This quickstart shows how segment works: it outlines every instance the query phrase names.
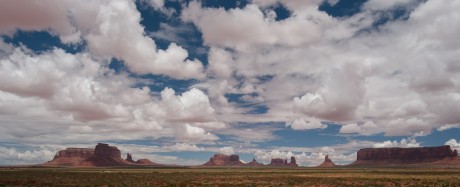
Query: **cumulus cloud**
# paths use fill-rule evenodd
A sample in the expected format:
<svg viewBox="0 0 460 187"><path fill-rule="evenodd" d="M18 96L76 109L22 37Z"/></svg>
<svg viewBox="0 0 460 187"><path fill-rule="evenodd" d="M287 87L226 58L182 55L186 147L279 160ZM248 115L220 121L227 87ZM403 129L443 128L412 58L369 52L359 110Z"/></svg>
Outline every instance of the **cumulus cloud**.
<svg viewBox="0 0 460 187"><path fill-rule="evenodd" d="M214 110L206 94L195 88L178 95L171 88L165 88L161 93L159 98L152 97L149 87L134 88L136 80L129 78L123 74L118 75L92 58L90 54L86 53L69 54L60 49L56 49L40 54L30 53L27 49L16 48L7 56L0 58L0 93L1 97L0 101L2 120L0 120L5 138L20 138L24 141L38 141L37 138L41 141L96 141L113 138L130 139L152 136L153 130L163 130L154 134L154 136L176 136L180 138L199 140L215 140L219 138L203 129L213 129L224 128L226 125L214 118ZM93 133L105 134L104 138L93 137L88 139ZM58 132L77 133L70 136L59 136ZM122 135L118 131L122 130L134 132L130 135ZM149 133L139 131L151 131ZM43 137L37 137L41 133ZM29 123L34 120L34 124Z"/></svg>
<svg viewBox="0 0 460 187"><path fill-rule="evenodd" d="M180 143L176 143L176 144L168 146L164 146L163 148L165 148L171 151L179 151L177 152L186 151L202 151L205 149L202 147L198 147L198 146L194 144Z"/></svg>
<svg viewBox="0 0 460 187"><path fill-rule="evenodd" d="M460 142L456 142L458 141L455 139L451 139L447 141L446 140L445 145L449 145L452 149L460 150Z"/></svg>
<svg viewBox="0 0 460 187"><path fill-rule="evenodd" d="M0 146L0 160L1 160L0 164L5 165L23 165L35 163L43 163L47 161L54 156L55 152L54 151L56 150L45 149L47 148L41 148L30 150L26 150L22 151L15 148L11 148L3 147Z"/></svg>
<svg viewBox="0 0 460 187"><path fill-rule="evenodd" d="M235 152L233 148L234 147L223 147L219 149L219 153L227 155L231 155L236 153Z"/></svg>
<svg viewBox="0 0 460 187"><path fill-rule="evenodd" d="M320 120L313 118L308 118L307 120L301 119L297 119L291 122L287 123L286 124L287 127L291 127L292 129L299 130L318 129L323 129L327 127L327 125L322 124Z"/></svg>
<svg viewBox="0 0 460 187"><path fill-rule="evenodd" d="M166 49L158 49L153 39L146 34L140 22L142 18L133 1L55 1L36 2L8 0L0 4L0 34L12 36L17 30L48 32L60 38L63 43L84 45L85 50L76 54L70 54L56 48L37 54L23 47L15 47L0 41L0 136L5 140L41 143L58 142L93 142L110 139L126 140L174 138L173 142L211 142L220 140L218 135L225 135L239 142L256 142L278 139L273 133L277 129L274 125L256 126L262 122L279 122L297 130L325 128L324 121L343 124L339 133L369 135L382 133L387 136L410 136L422 132L426 135L434 129L441 131L458 127L460 104L460 67L458 62L460 43L457 39L460 26L458 12L460 1L453 0L416 2L411 0L367 1L360 12L348 17L335 18L317 8L323 1L255 0L242 8L225 9L203 7L197 0L184 5L180 20L194 24L202 34L204 45L210 48L206 69L199 60L190 59L188 52L179 44L173 42ZM179 94L170 88L165 88L159 93L138 85L139 81L123 73L117 75L107 67L112 58L120 59L135 74L161 74L177 79L201 79ZM380 147L393 146L408 147L421 145L413 137L400 140L368 143ZM406 19L382 21L381 12L391 11L398 6L408 10ZM303 158L324 156L322 150L298 151L277 149L286 155L290 152ZM277 15L273 8L281 4L289 10L291 16L278 22L274 19ZM350 159L354 153L344 151L336 146L332 148L337 158ZM164 8L164 0L146 0L156 11ZM227 98L228 94L240 95L238 103ZM258 106L268 109L260 114L254 114ZM163 24L162 29L172 29ZM332 5L337 1L326 1ZM346 149L360 147L355 145Z"/></svg>
<svg viewBox="0 0 460 187"><path fill-rule="evenodd" d="M202 63L198 60L187 60L188 52L173 42L166 50L157 49L155 43L151 38L146 36L144 29L140 24L141 17L133 1L47 1L42 3L25 1L8 1L2 2L1 17L9 19L0 20L3 29L0 32L5 33L13 33L18 29L30 31L48 31L50 28L52 33L59 36L63 42L71 42L76 43L85 41L89 49L89 52L103 58L117 58L123 60L132 72L143 74L151 73L156 74L161 74L180 79L200 79L204 77ZM154 3L163 6L161 0Z"/></svg>
<svg viewBox="0 0 460 187"><path fill-rule="evenodd" d="M205 141L210 140L208 141L217 140L220 139L215 135L209 132L206 132L203 128L197 127L188 124L184 124L186 125L181 126L177 129L176 136L179 140L199 141Z"/></svg>
<svg viewBox="0 0 460 187"><path fill-rule="evenodd" d="M325 13L319 11L315 11L314 6L305 11L303 15L297 15L289 18L285 21L281 22L274 22L265 16L262 10L255 4L250 4L242 9L232 9L228 11L221 9L203 8L200 3L193 1L186 8L182 13L182 20L195 23L202 32L205 44L213 46L229 47L244 51L250 51L252 47L260 47L266 45L278 45L297 46L319 42L321 38L336 39L348 36L353 33L354 28L343 25L330 17ZM306 7L304 6L295 6L305 3L288 3L289 7ZM320 31L327 28L335 31L325 33ZM336 27L331 25L341 25ZM226 19L225 23L221 21ZM311 19L303 19L309 17Z"/></svg>
<svg viewBox="0 0 460 187"><path fill-rule="evenodd" d="M353 123L344 125L341 127L339 132L342 133L347 134L356 133L364 135L370 135L376 133L375 129L377 128L376 123L375 125L372 121L368 121L367 123L361 124Z"/></svg>
<svg viewBox="0 0 460 187"><path fill-rule="evenodd" d="M443 131L454 128L460 128L460 124L447 124L442 126L437 129L439 131Z"/></svg>
<svg viewBox="0 0 460 187"><path fill-rule="evenodd" d="M184 21L192 22L202 31L205 44L211 47L209 73L214 79L205 82L206 86L219 89L211 99L217 103L224 103L216 108L217 114L226 111L228 115L224 117L227 121L249 120L284 121L291 125L294 120L306 117L345 124L341 132L368 135L383 133L388 136L409 136L422 131L428 135L432 129L448 124L456 124L460 121L454 111L458 111L460 105L457 92L460 78L455 63L459 53L450 49L460 46L460 42L448 39L455 37L454 30L460 30L460 25L449 21L457 18L455 7L460 6L457 1L447 1L443 3L436 1L419 2L402 0L384 2L368 1L364 6L364 10L352 16L338 19L316 9L322 1L310 1L303 6L296 2L281 1L255 1L246 7L227 10L203 7L197 2L192 2L186 7L181 16ZM255 93L260 101L264 101L269 109L266 114L255 116L239 115L243 109L226 104L226 100L221 97L227 93L249 93ZM380 25L378 31L371 26L382 17L374 11L388 10L401 5L409 10L407 20L391 20ZM275 21L263 12L280 2L291 11L291 16L281 21ZM268 74L271 78L267 80L259 81ZM304 26L291 27L291 24ZM234 50L216 50L222 48ZM406 32L411 29L417 32ZM436 27L429 26L432 22ZM239 24L227 24L234 22Z"/></svg>
<svg viewBox="0 0 460 187"><path fill-rule="evenodd" d="M391 141L390 140L374 144L373 147L377 148L390 147L420 147L420 143L418 142L417 141L414 137L409 137L411 138L404 139L404 138L399 141L399 143L397 140Z"/></svg>
<svg viewBox="0 0 460 187"><path fill-rule="evenodd" d="M364 3L363 7L364 9L375 10L385 10L393 8L397 6L401 6L416 2L416 0L390 0L384 1L374 0L370 0L365 3Z"/></svg>

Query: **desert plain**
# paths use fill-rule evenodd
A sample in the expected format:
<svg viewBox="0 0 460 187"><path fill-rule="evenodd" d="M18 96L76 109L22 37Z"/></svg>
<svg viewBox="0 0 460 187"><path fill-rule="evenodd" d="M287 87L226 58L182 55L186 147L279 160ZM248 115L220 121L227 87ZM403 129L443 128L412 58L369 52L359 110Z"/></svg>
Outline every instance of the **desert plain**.
<svg viewBox="0 0 460 187"><path fill-rule="evenodd" d="M396 167L347 167L325 168L300 167L296 168L270 168L216 167L127 167L85 168L61 167L57 168L11 167L0 168L0 186L453 186L460 186L460 168L443 167Z"/></svg>

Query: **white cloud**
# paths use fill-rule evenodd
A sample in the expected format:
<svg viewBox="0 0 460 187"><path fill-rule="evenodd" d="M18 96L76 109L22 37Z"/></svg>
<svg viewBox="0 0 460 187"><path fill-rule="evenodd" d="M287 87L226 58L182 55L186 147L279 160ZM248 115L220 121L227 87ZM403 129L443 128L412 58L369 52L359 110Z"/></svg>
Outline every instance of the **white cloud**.
<svg viewBox="0 0 460 187"><path fill-rule="evenodd" d="M328 0L326 1L329 5L334 6L341 0Z"/></svg>
<svg viewBox="0 0 460 187"><path fill-rule="evenodd" d="M321 39L335 39L350 36L355 29L336 21L325 13L318 10L313 6L309 8L301 14L296 14L285 21L281 22L273 22L272 19L265 17L264 14L257 5L251 4L242 9L232 9L228 11L221 9L202 8L200 3L193 1L182 11L182 20L192 22L202 31L205 44L213 46L228 47L234 48L241 51L252 51L252 47L260 47L268 45L278 45L297 46L320 42ZM300 3L287 3L289 7L306 7L304 2ZM332 32L321 32L322 29L330 29Z"/></svg>
<svg viewBox="0 0 460 187"><path fill-rule="evenodd" d="M188 124L184 124L186 125L180 126L181 127L177 128L176 137L177 138L180 140L199 141L212 141L220 139L215 135L209 132L206 132L203 128L192 126Z"/></svg>
<svg viewBox="0 0 460 187"><path fill-rule="evenodd" d="M34 164L43 163L53 158L55 154L55 150L52 150L44 148L39 148L37 149L20 151L15 148L11 148L3 147L0 146L0 160L1 160L0 164L3 165L21 165Z"/></svg>
<svg viewBox="0 0 460 187"><path fill-rule="evenodd" d="M439 131L443 131L454 128L460 128L460 124L447 124L442 126L437 129Z"/></svg>
<svg viewBox="0 0 460 187"><path fill-rule="evenodd" d="M165 88L161 93L162 102L164 115L172 121L183 122L205 122L212 121L213 119L214 110L210 103L209 99L203 92L198 89L194 88L189 91L185 92L180 96L176 96L174 90L170 88ZM175 115L169 115L173 113Z"/></svg>
<svg viewBox="0 0 460 187"><path fill-rule="evenodd" d="M13 33L18 29L33 31L47 31L51 29L51 33L59 36L63 42L72 42L76 43L85 40L91 54L104 58L109 58L113 57L123 60L132 72L142 74L152 73L155 74L161 74L180 79L188 79L192 78L199 79L204 78L203 66L199 60L185 60L188 56L188 52L173 42L166 50L157 49L153 40L145 35L144 28L140 23L141 17L133 1L109 1L105 0L97 1L57 1L35 2L31 3L28 1L19 0L21 1L3 1L0 10L2 18L9 18L0 21L2 28L0 33ZM154 3L162 6L162 1L155 0Z"/></svg>
<svg viewBox="0 0 460 187"><path fill-rule="evenodd" d="M211 102L223 104L216 106L216 110L226 122L251 121L285 121L289 123L306 116L320 120L349 124L343 127L342 132L369 135L380 133L390 136L402 136L411 135L422 131L427 135L434 129L446 124L457 124L460 120L454 112L460 108L458 67L456 61L460 54L452 49L460 46L459 41L448 39L455 38L455 31L460 29L460 24L449 21L457 19L456 10L460 5L457 1L429 1L422 3L402 0L385 2L369 1L365 6L373 7L352 16L338 19L327 15L316 8L323 1L309 1L302 6L298 2L284 1L254 1L254 5L227 10L201 7L196 1L184 9L182 19L193 23L203 32L204 43L213 49L227 48L232 53L211 51L209 58L213 68L207 69L211 73L221 70L220 77L216 76L202 84L209 90L218 89L211 98ZM269 109L267 114L259 115L239 115L245 111L222 98L227 93L247 93L256 92L259 100L264 101ZM389 21L379 26L380 30L372 30L371 26L374 21L380 20L381 15L374 12L389 9L396 6L402 6L411 11L407 20ZM291 11L291 17L277 22L264 13L277 3L281 3ZM274 77L267 81L260 81L259 78L268 75ZM228 28L230 22L239 23ZM237 78L229 77L231 71ZM306 27L290 27L299 24Z"/></svg>
<svg viewBox="0 0 460 187"><path fill-rule="evenodd" d="M115 139L136 139L146 137L175 137L178 131L185 134L176 137L197 140L215 140L219 137L205 131L209 129L217 129L226 128L225 124L216 119L213 108L206 94L195 88L178 95L171 88L165 88L159 98L153 97L148 87L134 88L136 80L129 78L125 74L116 75L109 69L93 59L90 54L86 53L69 54L60 49L56 49L38 54L29 53L27 49L15 48L11 53L0 58L0 93L1 97L0 102L2 119L0 120L3 137L11 141L24 141L57 142L86 142ZM98 138L93 135L98 134L104 138ZM132 132L127 134L122 132Z"/></svg>
<svg viewBox="0 0 460 187"><path fill-rule="evenodd" d="M208 58L209 64L208 71L210 75L214 77L225 78L230 78L232 75L234 67L233 66L233 60L231 54L223 49L217 48L211 48L209 52L209 56Z"/></svg>
<svg viewBox="0 0 460 187"><path fill-rule="evenodd" d="M86 51L72 55L57 48L37 54L27 49L13 47L1 41L0 47L0 136L4 140L42 143L57 142L94 142L107 139L132 140L147 138L175 138L174 142L211 142L219 140L217 135L227 135L240 142L275 140L274 126L250 126L254 123L283 121L293 129L323 128L321 121L337 122L343 125L339 132L366 135L382 133L387 136L408 136L420 133L429 134L432 129L444 130L457 127L460 121L460 68L458 64L460 43L457 39L460 28L459 16L460 0L432 0L418 4L408 0L368 1L361 12L349 17L335 18L317 9L322 0L296 1L281 0L255 1L244 8L225 9L205 8L195 1L185 6L180 19L194 24L202 32L204 44L211 48L208 56L209 66L205 69L198 60L188 60L188 52L178 44L173 43L165 49L157 49L155 41L147 36L140 22L141 16L133 1L59 1L31 2L22 0L0 2L0 34L13 35L18 29L26 31L48 31L67 43L85 42ZM138 82L124 74L115 74L106 67L112 57L122 60L132 72L162 74L178 79L202 79L182 94L176 94L174 90L166 88L159 94L151 91L148 87L136 88ZM380 18L376 11L385 11L397 6L409 6L414 9L405 20L391 20L373 30L372 23ZM290 10L291 16L281 21L275 21L272 8L277 3L281 3ZM366 144L380 146L418 146L417 140L409 138L398 141L389 141ZM225 94L246 94L240 98L250 103L243 108L227 100ZM269 110L264 114L249 114L252 105L265 105ZM320 157L324 151L314 150L301 155L303 151L291 153L305 157ZM345 159L354 154L333 147L337 157ZM164 8L164 1L149 1L155 10ZM251 124L239 127L238 122L246 122ZM280 150L286 154L293 150Z"/></svg>
<svg viewBox="0 0 460 187"><path fill-rule="evenodd" d="M378 127L372 121L368 121L363 124L360 124L360 125L356 123L347 124L342 126L339 132L342 133L347 134L356 133L364 135L371 135L376 133L375 130Z"/></svg>
<svg viewBox="0 0 460 187"><path fill-rule="evenodd" d="M457 149L455 150L460 151L460 142L456 142L458 141L455 139L452 139L448 140L446 143L445 141L445 145L449 145L451 148L452 149Z"/></svg>
<svg viewBox="0 0 460 187"><path fill-rule="evenodd" d="M21 0L17 1L13 0L1 1L0 12L0 33L13 35L18 28L23 30L38 31L52 29L54 34L58 35L63 42L68 43L76 43L81 41L81 33L68 19L72 11L67 11L65 7L69 6L69 1L61 1L58 3L55 1L32 2L25 0Z"/></svg>
<svg viewBox="0 0 460 187"><path fill-rule="evenodd" d="M390 140L374 144L373 147L377 148L390 147L420 147L420 143L418 142L417 141L414 137L409 137L411 138L404 139L404 138L399 141L399 142L395 140L394 141L390 141Z"/></svg>
<svg viewBox="0 0 460 187"><path fill-rule="evenodd" d="M370 0L365 3L364 3L363 7L364 9L373 10L385 10L393 8L397 6L401 6L416 2L416 0L387 0L383 1L379 0Z"/></svg>
<svg viewBox="0 0 460 187"><path fill-rule="evenodd" d="M307 118L307 120L301 119L297 119L291 122L287 122L286 125L288 128L289 126L293 129L298 130L319 129L323 129L327 127L327 125L322 124L318 119L312 118Z"/></svg>
<svg viewBox="0 0 460 187"><path fill-rule="evenodd" d="M168 146L165 146L161 148L165 148L171 151L179 151L177 152L186 151L202 151L205 149L202 147L198 147L198 146L194 144L180 143L176 143L176 144Z"/></svg>
<svg viewBox="0 0 460 187"><path fill-rule="evenodd" d="M233 148L234 147L223 147L219 149L219 153L227 155L231 155L236 153L235 152Z"/></svg>

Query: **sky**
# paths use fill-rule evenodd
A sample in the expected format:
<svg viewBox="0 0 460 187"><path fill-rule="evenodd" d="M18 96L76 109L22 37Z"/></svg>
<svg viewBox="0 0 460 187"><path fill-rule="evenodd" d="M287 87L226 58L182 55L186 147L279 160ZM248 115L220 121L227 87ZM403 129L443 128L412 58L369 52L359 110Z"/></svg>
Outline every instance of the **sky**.
<svg viewBox="0 0 460 187"><path fill-rule="evenodd" d="M358 149L370 147L412 147L449 145L456 150L460 148L460 14L460 0L203 0L2 0L0 6L0 165L36 164L51 160L57 151L69 147L94 147L99 141L117 146L124 154L131 153L134 159L147 158L154 162L166 164L194 165L203 164L215 153L238 154L243 162L248 162L255 158L260 162L269 163L271 158L288 158L294 155L301 166L318 166L327 154L337 165L354 162Z"/></svg>

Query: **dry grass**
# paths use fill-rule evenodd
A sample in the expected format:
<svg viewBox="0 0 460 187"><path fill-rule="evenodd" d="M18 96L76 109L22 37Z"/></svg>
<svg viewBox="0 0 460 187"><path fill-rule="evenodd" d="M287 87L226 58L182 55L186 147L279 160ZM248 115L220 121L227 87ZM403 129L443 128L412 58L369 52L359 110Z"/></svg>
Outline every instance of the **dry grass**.
<svg viewBox="0 0 460 187"><path fill-rule="evenodd" d="M294 169L284 168L54 168L5 168L0 170L0 186L460 186L460 169L396 168L337 168L329 169L307 168L298 168Z"/></svg>

